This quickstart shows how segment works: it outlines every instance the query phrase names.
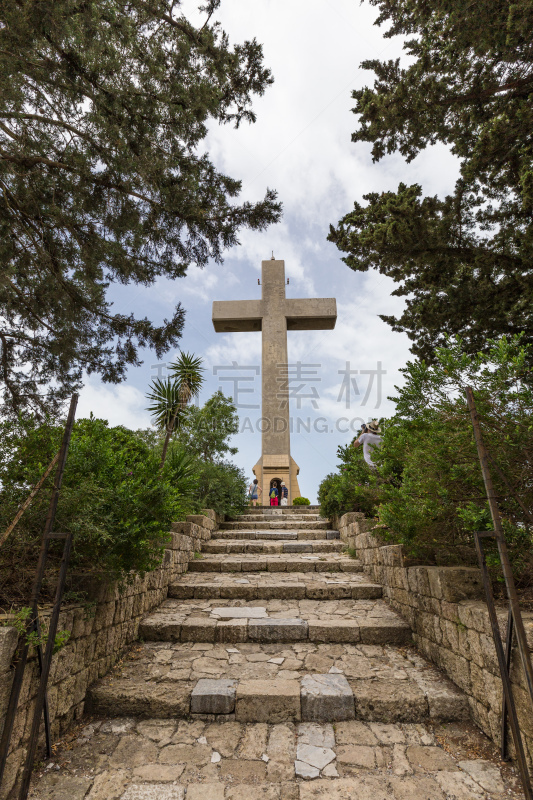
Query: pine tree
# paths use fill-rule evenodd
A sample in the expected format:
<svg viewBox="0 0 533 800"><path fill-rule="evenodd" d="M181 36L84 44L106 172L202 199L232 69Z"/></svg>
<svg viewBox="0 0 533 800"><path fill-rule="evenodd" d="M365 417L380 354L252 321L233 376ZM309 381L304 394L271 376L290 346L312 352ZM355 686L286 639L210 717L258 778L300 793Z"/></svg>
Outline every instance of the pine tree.
<svg viewBox="0 0 533 800"><path fill-rule="evenodd" d="M401 318L382 316L394 329L408 332L417 355L430 359L447 334L460 334L471 353L485 348L486 338L523 331L526 343L533 341L533 4L528 0L508 3L480 0L474 4L453 0L371 0L381 11L377 24L390 23L386 36L408 35L404 47L409 57L408 67L399 61L364 61L362 66L376 73L374 86L353 92L360 126L351 139L356 142L371 142L374 162L397 151L410 161L423 149L436 142L446 143L460 160L461 174L452 196L424 198L421 186L400 184L396 192L371 193L337 224L327 237L348 255L343 259L353 270L377 269L399 284L394 294L408 297Z"/></svg>
<svg viewBox="0 0 533 800"><path fill-rule="evenodd" d="M212 18L221 0L208 0L203 23L195 28L180 11L180 3L171 0L4 0L0 7L0 380L3 385L4 413L56 411L61 402L80 383L83 371L99 374L105 382L120 382L128 365L139 365L139 347L151 347L158 357L179 342L185 313L178 303L172 317L161 324L112 309L109 294L113 284L153 285L158 278L176 279L185 275L188 265L204 266L210 258L220 263L225 249L237 243L239 228L261 229L280 218L281 207L270 189L262 201L237 203L241 183L217 170L203 144L210 124L254 122L251 100L273 82L270 71L263 66L261 45L254 40L231 46L226 35Z"/></svg>

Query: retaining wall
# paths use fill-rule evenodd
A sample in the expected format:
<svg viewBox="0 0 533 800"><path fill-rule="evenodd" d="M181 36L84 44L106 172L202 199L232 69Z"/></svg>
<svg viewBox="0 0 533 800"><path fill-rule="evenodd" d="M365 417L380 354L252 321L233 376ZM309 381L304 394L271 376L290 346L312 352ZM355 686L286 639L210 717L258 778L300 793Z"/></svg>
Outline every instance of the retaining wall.
<svg viewBox="0 0 533 800"><path fill-rule="evenodd" d="M145 614L161 604L166 599L169 585L180 575L187 571L189 562L202 547L203 542L209 540L219 521L214 511L207 510L201 515L188 516L186 522L173 523L170 537L159 568L122 586L113 585L93 590L91 599L96 603L89 616L85 609L80 607L64 607L60 615L58 631L70 631L70 637L66 645L53 657L48 690L52 737L57 740L83 713L86 693L89 686L108 672L137 637L140 620ZM0 799L14 797L17 780L23 767L39 676L36 653L32 651L27 666L12 737L7 767L0 791ZM5 626L10 617L3 617L0 629L0 734L3 727L14 671L13 659L17 645L18 635L15 628ZM40 734L44 744L44 728ZM42 618L46 625L46 611Z"/></svg>
<svg viewBox="0 0 533 800"><path fill-rule="evenodd" d="M402 545L389 545L381 538L375 521L366 519L362 513L348 513L336 521L341 538L350 548L355 548L367 574L383 587L383 597L411 626L415 643L419 651L445 672L448 676L468 697L473 720L495 742L500 746L502 687L487 606L483 599L484 595L480 569L467 567L410 566ZM533 764L533 714L516 646L513 650L512 675L518 715L529 759ZM533 652L533 614L524 612L523 616L530 649ZM507 608L500 605L498 612L502 640L506 639ZM514 752L509 731L510 752Z"/></svg>

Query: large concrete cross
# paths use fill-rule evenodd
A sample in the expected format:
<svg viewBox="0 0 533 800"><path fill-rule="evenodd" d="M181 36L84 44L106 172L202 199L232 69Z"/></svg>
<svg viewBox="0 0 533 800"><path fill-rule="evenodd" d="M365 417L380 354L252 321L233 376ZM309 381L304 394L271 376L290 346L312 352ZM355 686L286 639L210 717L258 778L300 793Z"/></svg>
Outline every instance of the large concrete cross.
<svg viewBox="0 0 533 800"><path fill-rule="evenodd" d="M289 385L288 375L287 330L322 330L334 328L337 316L335 298L288 299L285 295L285 261L272 259L262 262L262 299L256 300L214 301L212 316L214 328L218 332L239 332L262 331L262 456L253 469L263 490L263 503L267 505L271 482L275 479L284 480L289 490L289 503L300 494L297 477L299 469L290 454Z"/></svg>

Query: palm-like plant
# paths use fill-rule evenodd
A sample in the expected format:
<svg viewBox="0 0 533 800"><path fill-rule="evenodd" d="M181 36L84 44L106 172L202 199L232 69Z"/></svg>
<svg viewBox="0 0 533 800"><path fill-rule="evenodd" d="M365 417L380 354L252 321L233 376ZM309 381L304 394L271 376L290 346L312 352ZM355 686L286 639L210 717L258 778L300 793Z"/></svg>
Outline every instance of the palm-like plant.
<svg viewBox="0 0 533 800"><path fill-rule="evenodd" d="M181 352L177 360L170 365L171 376L164 380L157 378L151 384L147 397L153 403L148 408L156 425L166 432L161 459L161 467L164 465L167 453L169 442L173 432L180 422L180 418L187 404L198 395L204 382L202 359L190 353Z"/></svg>

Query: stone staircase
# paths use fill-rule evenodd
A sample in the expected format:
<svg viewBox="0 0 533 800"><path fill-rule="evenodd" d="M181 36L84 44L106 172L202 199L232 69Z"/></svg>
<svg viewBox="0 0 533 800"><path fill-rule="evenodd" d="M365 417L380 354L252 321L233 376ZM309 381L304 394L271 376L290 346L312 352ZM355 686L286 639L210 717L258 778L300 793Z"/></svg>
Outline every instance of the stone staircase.
<svg viewBox="0 0 533 800"><path fill-rule="evenodd" d="M201 554L190 562L190 571L171 587L170 597L141 623L140 640L112 673L92 687L86 708L92 716L72 732L71 739L58 748L51 761L34 773L30 800L303 800L524 800L512 768L501 764L497 750L470 724L467 698L413 650L410 629L381 599L381 587L366 580L357 561L344 552L336 531L312 509L286 509L259 509L222 525Z"/></svg>
<svg viewBox="0 0 533 800"><path fill-rule="evenodd" d="M189 717L213 721L234 720L249 723L313 722L328 723L357 719L370 721L419 723L425 720L455 720L469 717L466 698L412 650L409 626L381 600L382 587L365 579L360 563L345 552L338 532L312 508L258 509L222 524L203 549L189 564L189 572L169 588L169 598L142 622L139 633L142 642L129 659L90 691L90 708L96 714L161 718Z"/></svg>

